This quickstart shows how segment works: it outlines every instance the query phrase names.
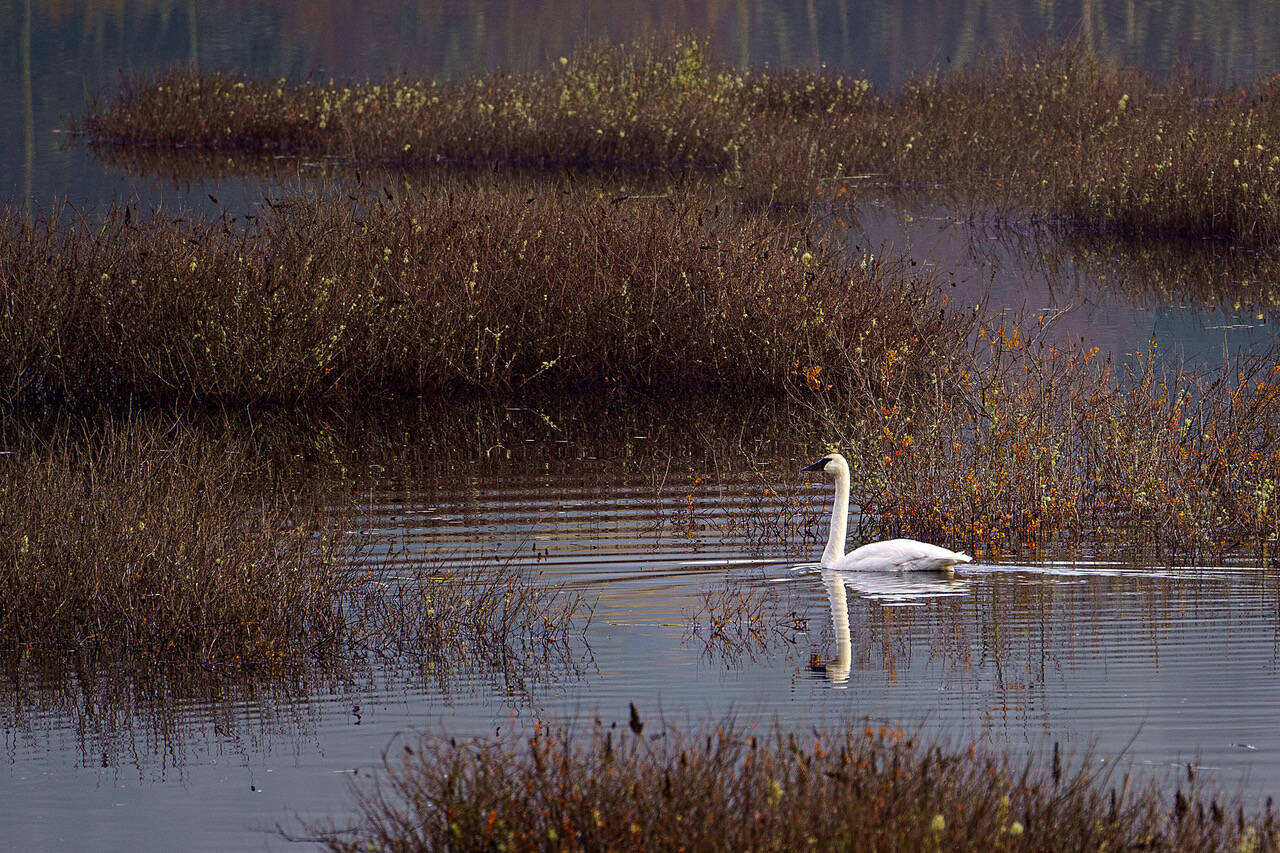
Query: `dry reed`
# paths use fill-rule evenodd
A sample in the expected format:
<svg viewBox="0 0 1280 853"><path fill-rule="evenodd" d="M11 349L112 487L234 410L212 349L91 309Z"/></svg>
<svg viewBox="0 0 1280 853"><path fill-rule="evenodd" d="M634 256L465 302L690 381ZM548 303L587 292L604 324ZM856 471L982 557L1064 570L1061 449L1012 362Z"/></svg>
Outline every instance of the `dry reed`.
<svg viewBox="0 0 1280 853"><path fill-rule="evenodd" d="M589 738L564 730L540 730L527 740L473 740L426 738L388 757L376 781L355 787L357 820L353 827L318 832L328 849L336 851L485 850L865 850L941 850L1008 851L1130 849L1196 851L1275 849L1280 830L1270 809L1247 815L1240 803L1204 788L1191 769L1172 797L1126 778L1112 779L1086 767L1064 772L1056 747L1052 760L1014 767L1008 759L925 744L899 730L851 730L804 739L779 733L761 738L734 724L690 736L671 729L652 733L632 708L631 731L598 725Z"/></svg>
<svg viewBox="0 0 1280 853"><path fill-rule="evenodd" d="M271 664L318 655L341 636L348 625L342 602L356 584L349 543L303 507L278 494L246 460L243 446L197 442L179 426L173 432L136 423L93 430L82 442L69 433L44 441L28 438L3 461L0 498L0 637L13 643L101 650L140 660L191 660L235 667Z"/></svg>
<svg viewBox="0 0 1280 853"><path fill-rule="evenodd" d="M0 465L0 643L31 657L75 653L78 671L90 671L93 661L178 668L196 666L215 673L269 671L372 657L420 665L442 680L465 668L499 671L516 681L572 667L582 650L574 641L590 619L590 605L572 591L542 584L534 572L496 565L449 567L401 553L393 542L371 542L352 532L352 512L327 496L329 491L275 474L261 450L247 439L211 439L190 425L107 421L92 428L55 430L53 437L20 432Z"/></svg>
<svg viewBox="0 0 1280 853"><path fill-rule="evenodd" d="M1102 62L1078 45L1052 46L980 61L971 68L915 77L897 93L876 94L866 82L811 70L741 71L713 58L700 41L675 38L621 47L587 46L544 72L521 76L489 75L455 83L396 80L351 85L311 80L300 84L180 71L130 81L111 99L92 103L82 127L95 143L113 146L285 152L407 168L442 162L641 171L693 169L718 173L742 199L806 203L823 196L857 196L868 187L941 188L948 196L992 203L1084 230L1220 238L1255 246L1273 246L1280 237L1280 152L1275 79L1247 91L1204 83L1185 70L1162 79Z"/></svg>
<svg viewBox="0 0 1280 853"><path fill-rule="evenodd" d="M10 209L0 219L0 398L26 408L169 403L247 405L470 391L630 389L668 393L677 388L778 392L804 371L842 376L867 387L879 387L878 375L863 368L889 349L914 355L894 380L917 384L962 346L969 320L945 313L926 280L912 280L808 236L802 226L713 207L678 191L664 198L601 198L590 190L504 187L462 191L446 186L350 199L320 194L267 203L251 222L186 218L159 211L146 218L117 206L99 226L75 219L30 221Z"/></svg>

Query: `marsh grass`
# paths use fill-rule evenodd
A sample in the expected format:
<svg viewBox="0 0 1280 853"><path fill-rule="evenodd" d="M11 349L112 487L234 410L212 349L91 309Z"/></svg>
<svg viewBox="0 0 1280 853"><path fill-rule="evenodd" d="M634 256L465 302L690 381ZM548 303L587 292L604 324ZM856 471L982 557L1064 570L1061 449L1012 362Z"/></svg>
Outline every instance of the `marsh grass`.
<svg viewBox="0 0 1280 853"><path fill-rule="evenodd" d="M379 578L380 594L366 597L360 619L377 659L388 660L448 684L452 675L462 668L499 673L511 688L549 673L573 673L586 653L584 635L593 615L593 604L585 596L565 587L539 583L535 574L509 559L491 564L427 569L421 564L389 565Z"/></svg>
<svg viewBox="0 0 1280 853"><path fill-rule="evenodd" d="M974 227L970 239L971 252L990 263L1000 263L1000 249L1016 252L1060 294L1072 291L1082 273L1093 286L1138 305L1175 301L1214 305L1221 304L1264 312L1280 304L1280 255L1264 246L1248 248L1215 241L1156 234L1148 237L1099 229L1053 227L1050 221L1028 222L1018 211L970 204L960 200L957 209L969 208ZM351 177L352 169L336 159L317 161L291 156L252 153L121 147L102 148L97 155L111 167L187 189L198 183L243 180L321 188ZM590 185L603 195L664 195L671 189L672 179L661 175L627 175L626 180L604 173L582 173L576 183ZM521 183L532 190L538 174L439 165L414 175L418 183L462 175L476 182ZM869 198L928 216L939 215L939 209L929 193L880 187ZM853 204L823 202L815 209L824 210L843 227L859 217L858 195L846 188L842 196ZM393 169L366 168L355 173L364 184L401 183L404 175ZM724 196L724 189L706 178L697 181L709 197ZM827 187L814 198L826 198Z"/></svg>
<svg viewBox="0 0 1280 853"><path fill-rule="evenodd" d="M209 672L278 671L340 659L414 657L442 678L463 668L497 669L522 680L570 664L581 650L573 641L590 616L590 605L568 590L543 585L533 572L498 565L448 566L406 555L389 542L375 549L352 531L353 511L313 485L290 480L263 463L264 454L249 439L211 439L192 426L134 421L60 430L50 437L21 431L0 463L0 642L29 656L73 653L79 670L114 665L197 666Z"/></svg>
<svg viewBox="0 0 1280 853"><path fill-rule="evenodd" d="M710 658L718 658L731 665L754 659L777 647L796 644L800 635L807 629L810 616L796 594L794 585L766 585L761 578L727 577L720 583L713 584L701 592L698 605L683 612L685 623L685 640L701 644L705 655Z"/></svg>
<svg viewBox="0 0 1280 853"><path fill-rule="evenodd" d="M981 557L1090 543L1135 543L1145 558L1191 562L1236 553L1274 565L1280 536L1280 509L1275 498L1280 468L1280 366L1275 352L1240 359L1217 369L1187 371L1159 362L1156 342L1116 359L1099 355L1097 348L1058 347L1034 321L1028 325L989 325L978 333L979 357L960 371L958 393L924 400L891 399L856 416L823 415L845 447L853 447L855 539L907 535L966 548ZM826 412L849 412L837 403L829 403Z"/></svg>
<svg viewBox="0 0 1280 853"><path fill-rule="evenodd" d="M360 705L370 694L389 689L428 690L445 697L465 694L488 682L513 702L524 701L536 684L577 677L590 656L580 637L590 619L591 604L568 591L550 586L525 568L485 564L446 568L407 564L349 597L349 624L324 656L288 647L284 659L262 662L192 658L168 647L158 657L120 646L77 644L64 637L0 638L0 709L16 741L36 751L65 748L50 731L73 731L82 762L90 766L111 767L145 764L150 756L167 756L180 779L189 761L213 740L234 751L266 749L273 743L295 746L313 738L328 714L360 722ZM329 702L316 704L316 696L328 696Z"/></svg>
<svg viewBox="0 0 1280 853"><path fill-rule="evenodd" d="M244 447L203 445L140 424L84 436L66 435L45 443L26 442L4 459L0 491L1 633L8 641L125 651L142 659L176 658L241 665L279 662L305 649L320 654L346 627L341 601L353 588L347 542L271 489L244 459Z"/></svg>
<svg viewBox="0 0 1280 853"><path fill-rule="evenodd" d="M917 160L944 179L973 187L989 198L1001 199L1093 229L1131 234L1159 234L1219 238L1256 246L1274 244L1280 201L1280 152L1275 135L1278 119L1274 80L1262 82L1250 91L1208 84L1187 70L1175 71L1161 81L1146 73L1113 66L1071 46L988 60L969 70L922 80L908 86L902 100L911 106L904 119L917 141L899 155L906 170Z"/></svg>
<svg viewBox="0 0 1280 853"><path fill-rule="evenodd" d="M313 80L298 84L182 71L128 81L116 96L92 103L81 127L96 144L107 146L285 152L412 169L440 162L642 172L695 170L720 175L741 200L804 204L820 197L852 197L876 187L941 189L944 196L979 201L1086 231L1219 238L1254 246L1275 245L1280 234L1280 148L1274 134L1280 124L1274 79L1245 91L1209 84L1182 70L1161 79L1100 61L1077 44L1059 45L983 59L969 68L915 77L894 93L874 93L865 81L806 70L743 71L715 59L700 41L679 38L617 47L590 45L540 74L488 75L450 84L402 79L356 85Z"/></svg>
<svg viewBox="0 0 1280 853"><path fill-rule="evenodd" d="M629 51L591 45L545 72L523 76L492 74L455 83L398 79L362 84L311 80L301 84L255 80L239 75L204 75L178 71L127 82L117 98L92 103L82 127L96 142L128 146L271 151L345 157L357 163L415 166L439 162L649 170L724 167L731 156L726 150L743 118L731 115L743 82L730 68L709 58L701 42L678 39L672 43L646 42Z"/></svg>
<svg viewBox="0 0 1280 853"><path fill-rule="evenodd" d="M99 225L72 217L31 221L9 208L0 219L0 396L23 409L159 403L250 405L480 391L717 389L777 393L804 373L841 376L868 388L879 388L878 375L864 368L886 350L920 352L921 358L894 375L895 382L923 383L932 365L961 349L970 320L944 312L928 281L893 275L893 270L810 238L800 224L716 208L679 191L660 198L607 198L568 185L529 193L509 185L456 191L448 186L350 197L319 194L266 203L252 220L194 219L161 211L142 217L129 207L114 207Z"/></svg>
<svg viewBox="0 0 1280 853"><path fill-rule="evenodd" d="M631 730L597 724L590 737L559 729L538 729L529 739L465 740L426 737L387 756L376 779L355 786L356 825L317 833L329 850L798 850L1066 850L1135 849L1196 851L1275 848L1279 829L1270 808L1247 816L1239 802L1206 788L1191 769L1172 796L1109 772L1064 768L1056 748L1052 759L1014 766L1008 758L927 744L899 730L853 729L801 738L779 732L761 736L736 724L687 734L669 727L655 732L633 713Z"/></svg>

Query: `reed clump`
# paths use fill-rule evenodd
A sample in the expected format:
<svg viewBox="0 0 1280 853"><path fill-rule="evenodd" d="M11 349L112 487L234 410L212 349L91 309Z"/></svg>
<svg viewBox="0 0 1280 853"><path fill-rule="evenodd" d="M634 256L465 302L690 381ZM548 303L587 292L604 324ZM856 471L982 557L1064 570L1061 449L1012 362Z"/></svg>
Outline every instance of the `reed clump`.
<svg viewBox="0 0 1280 853"><path fill-rule="evenodd" d="M96 430L83 441L68 433L57 440L23 438L0 465L0 637L5 643L57 649L79 649L137 660L194 661L237 668L281 663L325 655L349 628L343 602L359 582L348 540L304 507L272 489L246 459L245 446L197 441L180 426L175 431L136 423Z"/></svg>
<svg viewBox="0 0 1280 853"><path fill-rule="evenodd" d="M72 653L80 676L104 664L200 668L212 674L293 670L311 665L384 659L446 679L461 669L504 672L512 683L572 669L581 651L575 640L590 621L591 607L578 593L542 583L533 572L499 565L448 566L402 553L394 541L353 533L350 511L325 488L276 473L262 448L242 437L213 439L191 425L108 421L93 427L60 428L51 436L19 431L0 465L0 651L19 651L56 669Z"/></svg>
<svg viewBox="0 0 1280 853"><path fill-rule="evenodd" d="M311 80L300 84L182 71L127 82L117 96L92 103L81 128L96 143L106 146L284 152L407 168L442 162L560 168L703 171L723 176L740 199L805 203L821 197L860 195L868 188L935 188L956 199L979 201L1087 231L1219 238L1253 246L1273 246L1280 237L1280 147L1274 132L1280 121L1275 79L1246 91L1205 83L1186 70L1157 78L1101 61L1078 45L1052 46L985 59L970 67L913 78L899 92L877 93L863 80L807 70L743 71L718 60L697 40L677 39L616 47L589 45L540 74L489 75L454 83L401 79L353 85Z"/></svg>
<svg viewBox="0 0 1280 853"><path fill-rule="evenodd" d="M1170 560L1197 560L1248 551L1265 563L1276 563L1280 524L1280 361L1274 351L1215 369L1194 371L1160 366L1154 338L1148 348L1114 359L1091 350L1048 342L1042 324L991 324L978 331L977 357L959 368L955 391L921 399L886 399L873 408L850 409L833 402L827 409L829 422L852 453L856 538L904 535L944 542L987 556L1098 542L1136 542Z"/></svg>
<svg viewBox="0 0 1280 853"><path fill-rule="evenodd" d="M1055 748L1053 760L1013 767L1008 758L926 744L900 730L855 729L803 739L781 733L760 737L737 725L686 735L669 728L652 735L633 711L630 731L597 725L590 738L562 730L538 730L528 739L473 740L426 738L387 758L377 781L356 787L356 825L319 834L329 850L800 850L1088 850L1109 849L1198 850L1274 849L1280 830L1269 808L1247 816L1239 803L1205 788L1191 769L1171 798L1155 787L1098 775L1087 767L1065 772Z"/></svg>
<svg viewBox="0 0 1280 853"><path fill-rule="evenodd" d="M920 355L894 382L918 383L962 347L969 320L946 312L927 279L909 280L872 260L848 256L835 241L814 241L802 227L752 213L735 214L678 191L661 198L604 198L590 191L485 187L457 193L448 186L350 198L319 194L266 203L250 222L179 217L160 211L143 218L128 207L114 207L101 224L53 218L32 222L10 208L0 216L0 398L22 407L78 409L125 403L271 404L475 391L630 389L668 392L677 388L779 392L805 372L880 387L879 374L864 369L888 349Z"/></svg>
<svg viewBox="0 0 1280 853"><path fill-rule="evenodd" d="M627 51L605 45L588 46L540 73L519 76L491 74L455 83L398 79L358 84L310 80L300 84L257 80L234 74L202 74L178 70L126 83L117 97L92 103L82 126L94 141L111 145L284 152L343 157L359 163L412 167L439 162L549 167L621 168L632 170L720 168L730 165L744 127L743 98L752 97L776 110L796 107L790 87L750 87L742 75L710 57L702 41L640 42ZM817 92L808 92L804 103L817 100Z"/></svg>
<svg viewBox="0 0 1280 853"><path fill-rule="evenodd" d="M1008 53L964 70L915 79L884 107L886 118L880 128L886 173L897 181L939 181L989 202L1026 210L1090 231L1217 238L1255 246L1274 246L1280 221L1280 147L1274 131L1280 125L1275 80L1262 82L1251 92L1206 83L1185 69L1158 80L1149 73L1113 66L1074 46L1043 48L1029 54Z"/></svg>

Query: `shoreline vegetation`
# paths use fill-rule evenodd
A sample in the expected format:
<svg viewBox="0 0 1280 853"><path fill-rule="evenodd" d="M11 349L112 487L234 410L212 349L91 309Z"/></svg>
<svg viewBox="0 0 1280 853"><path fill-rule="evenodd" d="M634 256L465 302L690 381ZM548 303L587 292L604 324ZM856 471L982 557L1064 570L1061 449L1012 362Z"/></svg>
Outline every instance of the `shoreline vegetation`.
<svg viewBox="0 0 1280 853"><path fill-rule="evenodd" d="M308 824L305 837L337 853L380 850L969 850L980 851L1093 850L1273 851L1280 835L1271 802L1246 814L1244 804L1205 785L1190 764L1173 793L1137 782L1115 766L1065 768L1056 746L1052 758L1015 766L1005 757L924 743L899 729L866 727L804 736L760 733L733 723L684 733L669 726L654 734L632 706L630 729L597 723L589 737L564 729L538 728L529 738L472 739L425 737L385 755L382 770L354 784L355 816L350 826Z"/></svg>
<svg viewBox="0 0 1280 853"><path fill-rule="evenodd" d="M695 191L673 189L656 197L606 196L593 187L445 184L348 195L297 195L266 201L251 221L115 207L98 226L73 217L31 220L9 209L0 220L0 406L20 419L120 411L337 409L415 399L450 401L477 395L510 400L539 395L601 395L618 401L675 395L789 400L801 413L791 431L840 443L855 470L858 539L904 536L949 541L981 558L1086 542L1125 542L1140 530L1144 548L1161 561L1193 561L1241 552L1275 565L1280 528L1280 356L1275 350L1214 368L1182 369L1159 357L1159 340L1138 352L1108 356L1084 345L1054 343L1052 315L1008 319L950 303L943 283L918 275L908 265L848 251L805 214L780 218L720 205Z"/></svg>
<svg viewBox="0 0 1280 853"><path fill-rule="evenodd" d="M298 193L268 204L249 222L114 209L101 227L8 217L1 232L8 335L0 334L0 386L18 409L90 410L105 405L273 406L540 393L627 396L702 393L791 398L854 458L860 539L899 535L950 540L980 557L1140 536L1159 559L1194 561L1242 552L1274 565L1280 536L1280 356L1274 351L1217 368L1181 369L1157 357L1158 339L1143 351L1103 357L1087 345L1052 345L1052 317L999 318L950 304L944 283L840 244L807 202L849 198L862 188L927 189L1102 235L1216 237L1244 246L1273 245L1280 234L1280 148L1268 134L1277 125L1272 81L1245 92L1212 87L1183 70L1161 79L1098 62L1077 46L1049 46L915 79L893 94L818 70L739 71L709 55L703 42L677 38L620 46L587 46L536 74L481 76L453 83L402 79L354 85L314 79L300 84L182 71L127 82L116 96L95 101L79 129L107 152L261 152L340 159L400 176L381 190Z"/></svg>
<svg viewBox="0 0 1280 853"><path fill-rule="evenodd" d="M925 277L908 276L868 256L850 256L838 242L760 213L733 211L679 187L655 197L604 196L590 188L446 184L349 196L330 193L267 199L250 222L114 206L101 224L51 217L32 221L11 208L0 213L0 398L23 408L89 409L120 402L240 407L470 392L627 389L779 392L799 370L827 371L876 393L929 384L925 362L900 361L889 389L872 365L890 352L920 351L941 364L958 357L972 328Z"/></svg>
<svg viewBox="0 0 1280 853"><path fill-rule="evenodd" d="M1101 62L1076 44L990 57L965 70L945 70L912 79L897 92L880 93L863 80L812 70L740 70L712 57L703 41L675 38L621 46L587 45L539 74L492 74L455 82L400 78L368 83L265 81L232 74L177 71L126 81L119 93L97 98L73 129L101 147L253 152L342 158L352 164L414 170L436 164L653 173L699 172L720 177L731 199L756 203L803 204L878 189L932 190L1087 232L1217 239L1265 248L1280 243L1280 102L1274 78L1248 90L1209 84L1185 69L1161 78Z"/></svg>
<svg viewBox="0 0 1280 853"><path fill-rule="evenodd" d="M229 675L291 671L315 664L383 657L413 662L441 679L464 666L491 667L519 680L574 663L573 631L590 619L590 606L577 594L542 583L529 572L481 566L449 567L398 553L392 541L365 542L352 528L351 514L325 494L274 474L248 439L213 439L181 421L162 424L138 419L39 436L27 430L12 438L0 463L0 646L5 654L42 657L71 654L82 674L94 663L163 671L197 669Z"/></svg>

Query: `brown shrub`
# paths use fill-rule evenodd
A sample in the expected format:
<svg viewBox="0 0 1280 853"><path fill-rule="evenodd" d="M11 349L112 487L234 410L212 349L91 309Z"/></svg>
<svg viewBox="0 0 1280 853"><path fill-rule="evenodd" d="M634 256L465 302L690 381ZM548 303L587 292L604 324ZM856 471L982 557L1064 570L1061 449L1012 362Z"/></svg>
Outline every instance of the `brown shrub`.
<svg viewBox="0 0 1280 853"><path fill-rule="evenodd" d="M876 263L845 255L838 243L812 241L803 225L711 206L678 191L660 198L604 198L571 188L530 193L508 186L462 190L448 186L351 200L319 194L266 204L251 222L188 219L159 212L141 219L129 208L114 208L102 225L53 219L31 222L9 209L0 226L0 390L20 404L79 407L131 401L245 404L477 390L636 388L665 392L677 387L778 392L804 375L843 385L878 389L882 377L867 367L888 349L919 355L893 382L919 383L962 344L968 321L945 313L927 281L902 279Z"/></svg>
<svg viewBox="0 0 1280 853"><path fill-rule="evenodd" d="M69 433L47 442L28 437L0 465L0 639L43 646L99 650L128 659L197 661L237 667L279 663L317 654L341 638L349 624L342 604L357 582L350 543L304 507L285 498L246 459L244 446L200 442L184 427L165 430L136 423L93 431L83 443Z"/></svg>
<svg viewBox="0 0 1280 853"><path fill-rule="evenodd" d="M1078 45L1052 46L982 60L968 69L918 76L896 93L875 94L864 81L814 71L746 72L716 61L701 42L677 39L615 48L591 45L546 72L518 77L495 74L450 84L404 80L359 84L270 82L184 71L133 81L110 101L93 103L82 125L94 142L106 145L278 151L410 168L438 162L641 171L698 169L723 174L741 200L794 203L870 187L940 188L951 198L993 204L1087 231L1215 237L1255 246L1274 246L1280 234L1280 149L1274 137L1280 123L1274 79L1247 91L1205 84L1185 70L1164 79L1101 62Z"/></svg>
<svg viewBox="0 0 1280 853"><path fill-rule="evenodd" d="M542 583L535 573L500 565L447 566L401 553L395 540L368 540L353 531L352 511L329 487L279 475L249 437L214 439L187 423L105 422L93 427L56 429L50 436L19 431L0 464L0 652L19 650L56 670L70 651L80 677L97 664L139 666L138 678L196 666L216 676L243 671L258 673L389 656L401 666L420 666L442 682L467 666L504 672L510 684L576 665L575 628L589 623L591 607L580 595Z"/></svg>
<svg viewBox="0 0 1280 853"><path fill-rule="evenodd" d="M793 735L756 736L734 725L687 736L669 728L653 734L633 710L632 731L598 726L589 738L558 730L539 730L528 741L425 738L388 757L377 781L356 787L357 823L349 829L320 832L329 850L801 850L1083 850L1139 848L1165 850L1273 849L1279 829L1270 811L1246 817L1240 804L1202 787L1189 768L1187 787L1166 798L1158 789L1097 776L1085 767L1064 775L1056 749L1051 765L1035 761L1020 769L1001 758L923 744L899 730L848 730L801 740Z"/></svg>

